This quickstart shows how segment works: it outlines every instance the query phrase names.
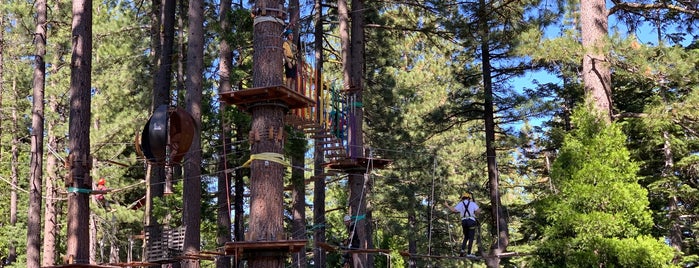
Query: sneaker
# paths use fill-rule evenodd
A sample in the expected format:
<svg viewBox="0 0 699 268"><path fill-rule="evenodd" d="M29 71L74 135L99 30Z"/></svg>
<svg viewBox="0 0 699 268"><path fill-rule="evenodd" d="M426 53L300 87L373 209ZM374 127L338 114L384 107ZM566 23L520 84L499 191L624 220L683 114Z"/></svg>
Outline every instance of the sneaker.
<svg viewBox="0 0 699 268"><path fill-rule="evenodd" d="M466 257L469 258L475 258L478 256L471 254L467 254Z"/></svg>

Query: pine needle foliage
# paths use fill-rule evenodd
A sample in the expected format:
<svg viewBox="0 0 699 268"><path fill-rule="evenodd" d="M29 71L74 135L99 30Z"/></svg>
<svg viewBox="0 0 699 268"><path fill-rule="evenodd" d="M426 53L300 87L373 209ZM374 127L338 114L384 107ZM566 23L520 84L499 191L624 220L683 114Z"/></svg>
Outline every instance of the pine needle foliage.
<svg viewBox="0 0 699 268"><path fill-rule="evenodd" d="M630 160L629 153L625 146L625 137L618 124L608 124L599 119L590 106L583 106L575 109L572 120L575 129L566 136L558 158L554 161L551 176L558 192L544 198L537 210L546 221L542 226L544 238L538 246L535 259L535 267L669 267L673 256L673 250L662 241L649 235L653 222L648 207L647 190L638 184L638 165Z"/></svg>

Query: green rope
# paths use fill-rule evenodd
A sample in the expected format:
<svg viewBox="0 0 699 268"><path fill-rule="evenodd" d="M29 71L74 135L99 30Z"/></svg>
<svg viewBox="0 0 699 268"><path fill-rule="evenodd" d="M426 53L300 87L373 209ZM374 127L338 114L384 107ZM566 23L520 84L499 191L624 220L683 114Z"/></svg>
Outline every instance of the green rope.
<svg viewBox="0 0 699 268"><path fill-rule="evenodd" d="M314 230L319 229L326 226L324 225L326 224L318 224L314 225L310 228L308 229L310 230Z"/></svg>
<svg viewBox="0 0 699 268"><path fill-rule="evenodd" d="M357 221L362 220L366 218L366 215L358 215L356 216L351 216L351 219Z"/></svg>
<svg viewBox="0 0 699 268"><path fill-rule="evenodd" d="M92 193L92 189L88 189L72 187L68 187L67 190L70 193L77 193L90 194Z"/></svg>

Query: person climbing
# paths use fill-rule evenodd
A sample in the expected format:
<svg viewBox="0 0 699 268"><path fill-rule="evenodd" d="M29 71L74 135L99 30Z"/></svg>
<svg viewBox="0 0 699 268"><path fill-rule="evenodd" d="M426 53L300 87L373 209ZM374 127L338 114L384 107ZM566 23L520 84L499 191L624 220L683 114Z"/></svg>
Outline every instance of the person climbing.
<svg viewBox="0 0 699 268"><path fill-rule="evenodd" d="M283 35L285 38L283 45L284 57L284 65L285 81L285 85L292 90L296 90L297 67L296 60L297 48L293 40L293 32L291 29L287 29Z"/></svg>
<svg viewBox="0 0 699 268"><path fill-rule="evenodd" d="M347 229L348 233L348 238L344 242L346 249L358 249L360 246L359 237L356 231L355 224L352 219L349 215L344 215L343 221ZM351 257L350 253L346 251L343 255L343 267L349 267L351 261Z"/></svg>
<svg viewBox="0 0 699 268"><path fill-rule="evenodd" d="M102 176L98 181L96 190L92 193L96 194L95 198L101 206L107 210L111 210L110 208L109 201L105 198L104 194L108 193L109 191L106 186L106 179Z"/></svg>
<svg viewBox="0 0 699 268"><path fill-rule="evenodd" d="M477 224L476 215L481 213L479 206L475 202L471 200L471 193L463 193L460 198L460 202L455 206L450 206L446 200L444 204L451 212L460 214L463 233L464 237L461 246L460 256L463 257L466 253L466 257L473 258L477 256L471 254L473 242L475 235Z"/></svg>

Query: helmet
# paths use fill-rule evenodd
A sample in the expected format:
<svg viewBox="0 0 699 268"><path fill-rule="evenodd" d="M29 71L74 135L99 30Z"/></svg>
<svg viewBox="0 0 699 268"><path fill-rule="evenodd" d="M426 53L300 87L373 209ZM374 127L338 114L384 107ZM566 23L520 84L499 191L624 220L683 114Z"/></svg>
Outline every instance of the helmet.
<svg viewBox="0 0 699 268"><path fill-rule="evenodd" d="M288 36L288 35L293 33L294 32L290 29L286 29L288 30L285 30L283 34L284 36Z"/></svg>
<svg viewBox="0 0 699 268"><path fill-rule="evenodd" d="M97 184L100 185L105 185L106 182L105 177L104 179L103 177L99 179Z"/></svg>
<svg viewBox="0 0 699 268"><path fill-rule="evenodd" d="M469 199L471 198L471 194L467 192L466 192L461 195L461 199Z"/></svg>
<svg viewBox="0 0 699 268"><path fill-rule="evenodd" d="M344 218L345 223L347 221L351 221L351 217L349 215L345 215Z"/></svg>

